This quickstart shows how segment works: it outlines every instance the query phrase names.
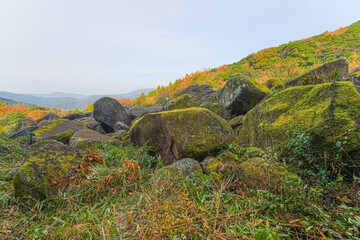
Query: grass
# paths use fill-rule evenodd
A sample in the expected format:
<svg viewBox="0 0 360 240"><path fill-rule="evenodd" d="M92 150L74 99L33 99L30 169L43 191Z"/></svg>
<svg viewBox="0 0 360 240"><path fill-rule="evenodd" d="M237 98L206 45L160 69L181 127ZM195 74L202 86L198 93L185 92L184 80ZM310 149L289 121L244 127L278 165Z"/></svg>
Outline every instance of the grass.
<svg viewBox="0 0 360 240"><path fill-rule="evenodd" d="M30 197L19 199L14 198L11 182L7 176L10 171L19 167L29 154L29 150L6 138L0 138L2 157L0 163L0 238L7 239L300 239L360 239L359 182L356 178L354 182L346 182L340 178L334 179L327 178L322 181L314 181L307 176L296 181L287 179L277 173L267 170L275 169L280 163L276 152L269 148L265 157L267 168L254 175L241 171L240 163L248 160L237 152L237 162L231 163L233 173L221 179L214 174L209 176L204 174L201 178L189 178L172 171L159 171L158 159L147 154L146 148L140 148L129 145L120 149L113 146L101 146L98 153L89 153L95 161L89 162L88 167L79 171L70 185L66 188L60 188L57 194L42 201L35 200ZM22 157L10 158L15 152Z"/></svg>

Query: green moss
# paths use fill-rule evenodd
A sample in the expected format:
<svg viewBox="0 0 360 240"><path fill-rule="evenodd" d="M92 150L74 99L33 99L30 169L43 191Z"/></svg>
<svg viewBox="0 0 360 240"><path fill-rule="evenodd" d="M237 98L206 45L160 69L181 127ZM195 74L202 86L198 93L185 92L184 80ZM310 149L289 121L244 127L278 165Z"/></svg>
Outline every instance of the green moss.
<svg viewBox="0 0 360 240"><path fill-rule="evenodd" d="M229 112L227 110L225 106L219 103L216 103L206 102L202 104L201 103L200 107L206 108L210 110L219 116L227 120L230 118Z"/></svg>
<svg viewBox="0 0 360 240"><path fill-rule="evenodd" d="M74 132L73 130L69 130L64 132L54 135L56 136L51 137L51 139L53 139L62 143L67 144L69 143L71 137L73 136Z"/></svg>
<svg viewBox="0 0 360 240"><path fill-rule="evenodd" d="M13 112L8 114L4 117L0 118L0 134L7 134L11 135L13 130L16 129L19 124L20 123L25 120L25 115L26 114L22 113Z"/></svg>
<svg viewBox="0 0 360 240"><path fill-rule="evenodd" d="M224 164L221 161L216 158L207 158L199 164L201 165L201 166L205 174L210 175L214 173L217 173L218 166Z"/></svg>
<svg viewBox="0 0 360 240"><path fill-rule="evenodd" d="M45 125L41 127L35 131L34 132L35 136L39 136L46 132L50 131L51 130L57 126L58 126L63 123L69 121L68 119L59 119L54 121L49 124Z"/></svg>
<svg viewBox="0 0 360 240"><path fill-rule="evenodd" d="M244 118L244 123L243 128L240 133L239 140L245 143L253 144L265 148L273 144L275 140L281 139L285 139L284 130L297 126L313 129L321 140L313 142L321 153L333 153L336 145L340 143L345 152L343 161L349 160L352 165L359 165L360 161L360 151L358 139L360 135L359 123L360 119L359 111L360 107L360 96L351 82L344 81L315 85L293 87L274 93L259 105L249 112Z"/></svg>
<svg viewBox="0 0 360 240"><path fill-rule="evenodd" d="M217 157L221 162L227 163L225 162L232 162L236 160L235 154L227 150L223 152Z"/></svg>
<svg viewBox="0 0 360 240"><path fill-rule="evenodd" d="M270 79L266 82L265 86L269 88L271 91L275 91L280 90L285 88L285 83L278 79Z"/></svg>
<svg viewBox="0 0 360 240"><path fill-rule="evenodd" d="M153 154L160 154L166 164L170 164L175 161L184 158L192 158L200 160L210 153L217 152L228 147L233 140L233 132L231 128L224 119L207 109L203 108L188 108L186 109L174 110L148 114L139 119L131 128L129 134L132 142L137 145L141 146L147 143Z"/></svg>
<svg viewBox="0 0 360 240"><path fill-rule="evenodd" d="M353 77L360 78L360 71L356 72L355 72L350 75L350 77Z"/></svg>
<svg viewBox="0 0 360 240"><path fill-rule="evenodd" d="M283 166L278 163L272 163L261 158L252 158L240 164L240 168L243 170L246 175L249 175L255 178L259 177L260 178L264 175L276 178L280 176L283 181L287 181L290 180L295 181L299 180L299 177L295 174L290 172Z"/></svg>
<svg viewBox="0 0 360 240"><path fill-rule="evenodd" d="M264 98L268 94L272 92L265 86L256 81L252 78L245 76L234 76L230 77L224 87L217 92L217 98L220 103L227 107L227 108L231 114L236 116L245 114L249 111Z"/></svg>
<svg viewBox="0 0 360 240"><path fill-rule="evenodd" d="M213 149L214 142L222 142L222 145L217 148L226 148L232 139L232 130L225 120L207 109L199 108L190 108L185 110L177 110L160 113L164 119L168 120L170 127L171 135L176 136L187 156L197 157L202 154L208 149Z"/></svg>
<svg viewBox="0 0 360 240"><path fill-rule="evenodd" d="M19 172L15 177L13 181L15 192L15 196L20 197L28 195L32 195L36 198L42 198L57 193L57 185L53 181L60 182L64 180L64 176L69 172L70 168L81 162L82 159L78 152L71 150L71 148L61 145L57 145L57 148L46 149L38 154L29 158L20 168Z"/></svg>
<svg viewBox="0 0 360 240"><path fill-rule="evenodd" d="M165 104L164 109L166 111L178 109L184 109L192 107L198 107L199 105L199 103L194 100L189 94L184 94L172 100Z"/></svg>

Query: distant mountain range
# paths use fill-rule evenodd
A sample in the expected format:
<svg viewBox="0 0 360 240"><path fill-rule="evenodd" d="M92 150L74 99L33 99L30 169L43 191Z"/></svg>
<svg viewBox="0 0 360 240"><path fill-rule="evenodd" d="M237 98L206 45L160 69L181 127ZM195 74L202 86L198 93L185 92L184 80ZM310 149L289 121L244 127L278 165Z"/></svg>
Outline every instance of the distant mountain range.
<svg viewBox="0 0 360 240"><path fill-rule="evenodd" d="M118 94L102 95L85 95L73 93L68 93L56 92L48 94L34 94L32 93L20 94L9 92L4 91L0 91L0 97L24 103L32 104L34 105L52 108L58 108L62 110L71 110L77 108L80 110L86 109L89 104L94 103L98 99L104 96L107 96L120 99L127 99L132 100L138 97L142 93L146 94L155 89L141 89L122 94Z"/></svg>
<svg viewBox="0 0 360 240"><path fill-rule="evenodd" d="M31 107L36 105L21 102L10 99L5 98L1 97L0 98L0 103L3 103L10 107L23 108L29 108Z"/></svg>

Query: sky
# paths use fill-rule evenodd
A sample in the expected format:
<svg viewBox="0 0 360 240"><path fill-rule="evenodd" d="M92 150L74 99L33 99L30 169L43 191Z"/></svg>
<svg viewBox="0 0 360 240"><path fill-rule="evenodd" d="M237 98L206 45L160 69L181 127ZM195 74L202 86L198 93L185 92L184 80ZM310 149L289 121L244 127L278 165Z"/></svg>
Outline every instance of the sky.
<svg viewBox="0 0 360 240"><path fill-rule="evenodd" d="M250 54L266 48L320 34L328 30L332 31L351 24L360 20L360 0L251 0L217 0L99 0L0 0L0 91L8 91L18 93L35 93L68 92L84 94L117 94L143 88L155 88L159 85L165 85L193 72L236 62Z"/></svg>

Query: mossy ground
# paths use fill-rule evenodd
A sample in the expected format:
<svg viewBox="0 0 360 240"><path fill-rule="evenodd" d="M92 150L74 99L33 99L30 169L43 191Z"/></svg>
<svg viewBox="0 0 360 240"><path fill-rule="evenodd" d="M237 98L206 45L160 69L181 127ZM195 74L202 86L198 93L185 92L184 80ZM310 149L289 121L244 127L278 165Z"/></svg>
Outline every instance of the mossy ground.
<svg viewBox="0 0 360 240"><path fill-rule="evenodd" d="M272 151L267 151L260 164L261 168L257 175L246 174L246 170L241 170L239 164L254 166L254 161L236 153L236 158L242 160L238 163L232 163L232 170L236 173L220 179L217 175L203 175L197 180L175 172L167 171L160 174L157 170L158 159L148 155L146 149L129 146L120 149L109 146L99 150L102 161L91 166L93 170L84 176L81 181L75 183L44 200L20 199L15 198L11 183L0 177L0 220L2 224L0 230L0 238L9 239L125 239L216 239L220 238L229 239L320 239L324 238L343 239L359 239L360 216L358 192L360 188L358 182L347 183L342 180L317 182L300 176L297 180L281 174L286 171L292 174L290 169L278 162ZM9 140L0 140L1 147L16 152L22 151Z"/></svg>

